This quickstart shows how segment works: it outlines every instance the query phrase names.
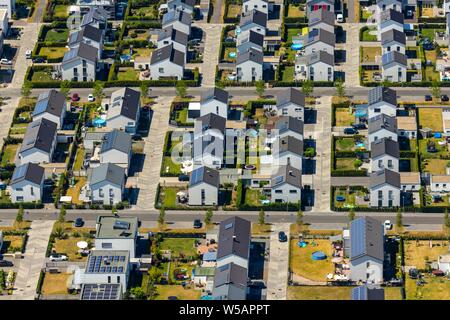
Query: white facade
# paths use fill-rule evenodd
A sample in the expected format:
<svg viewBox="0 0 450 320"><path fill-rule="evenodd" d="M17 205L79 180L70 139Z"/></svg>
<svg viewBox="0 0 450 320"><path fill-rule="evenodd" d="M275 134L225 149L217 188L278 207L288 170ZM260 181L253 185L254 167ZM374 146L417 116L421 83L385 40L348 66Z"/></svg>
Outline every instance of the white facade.
<svg viewBox="0 0 450 320"><path fill-rule="evenodd" d="M318 41L311 44L307 44L305 47L305 55L309 55L316 52L323 51L324 51L332 55L334 55L334 46L321 41Z"/></svg>
<svg viewBox="0 0 450 320"><path fill-rule="evenodd" d="M382 54L384 54L388 52L395 51L404 54L406 54L406 49L405 45L399 42L393 41L391 41L387 43L382 45Z"/></svg>
<svg viewBox="0 0 450 320"><path fill-rule="evenodd" d="M271 112L275 112L276 117L277 116L285 116L294 117L304 121L304 107L291 102L279 106L271 105L270 104L268 108Z"/></svg>
<svg viewBox="0 0 450 320"><path fill-rule="evenodd" d="M447 255L440 255L438 258L438 268L446 274L450 274L450 254L445 254Z"/></svg>
<svg viewBox="0 0 450 320"><path fill-rule="evenodd" d="M383 79L392 82L406 82L407 80L407 70L406 66L401 64L397 63L394 62L387 65L383 65L382 68L382 73Z"/></svg>
<svg viewBox="0 0 450 320"><path fill-rule="evenodd" d="M97 203L101 203L105 205L114 205L120 203L122 200L122 196L124 187L110 183L107 181L102 181L104 182L97 183L89 186L91 194L91 201Z"/></svg>
<svg viewBox="0 0 450 320"><path fill-rule="evenodd" d="M150 66L150 78L153 80L160 80L158 79L173 77L177 79L177 80L181 80L183 78L183 74L184 72L183 67L168 60L166 60L158 63L152 64Z"/></svg>
<svg viewBox="0 0 450 320"><path fill-rule="evenodd" d="M96 77L96 73L97 67L95 62L86 60L81 58L65 63L61 63L62 79L65 80L81 82L88 82L95 81ZM86 65L83 67L83 61L86 61Z"/></svg>
<svg viewBox="0 0 450 320"><path fill-rule="evenodd" d="M286 202L293 203L298 203L301 199L301 188L297 187L298 186L293 186L287 183L284 183L284 184L274 187L271 188L271 202L275 203L279 202L286 203Z"/></svg>
<svg viewBox="0 0 450 320"><path fill-rule="evenodd" d="M396 115L396 106L392 105L383 101L379 102L368 106L368 117L369 119L380 114L384 114L389 116L391 117L395 117Z"/></svg>
<svg viewBox="0 0 450 320"><path fill-rule="evenodd" d="M442 175L431 175L430 180L430 188L432 192L450 192L450 176Z"/></svg>
<svg viewBox="0 0 450 320"><path fill-rule="evenodd" d="M350 273L349 278L353 281L361 281L365 283L369 283L378 284L383 282L383 261L378 260L366 255L357 259L350 261Z"/></svg>
<svg viewBox="0 0 450 320"><path fill-rule="evenodd" d="M307 67L307 76L310 80L315 81L333 81L334 79L334 67L327 64L323 62L317 62L313 64L308 66Z"/></svg>
<svg viewBox="0 0 450 320"><path fill-rule="evenodd" d="M18 157L20 161L20 164L33 163L51 163L53 154L56 144L56 135L52 143L52 147L50 153L48 153L36 148L32 148L24 151L23 152L19 152Z"/></svg>
<svg viewBox="0 0 450 320"><path fill-rule="evenodd" d="M263 78L263 65L250 60L248 60L238 65L237 66L236 71L237 69L237 77L238 81L246 82L250 82L262 80Z"/></svg>
<svg viewBox="0 0 450 320"><path fill-rule="evenodd" d="M6 9L8 13L8 17L12 17L14 12L15 8L16 1L14 0L0 0L0 9Z"/></svg>
<svg viewBox="0 0 450 320"><path fill-rule="evenodd" d="M41 201L43 192L43 185L44 177L43 177L40 185L26 180L16 183L8 187L9 188L11 201L12 203L23 202L36 202Z"/></svg>
<svg viewBox="0 0 450 320"><path fill-rule="evenodd" d="M0 29L1 29L4 36L5 36L8 34L9 28L9 17L7 9L1 9L0 7Z"/></svg>
<svg viewBox="0 0 450 320"><path fill-rule="evenodd" d="M202 116L206 115L210 113L213 113L227 119L228 115L228 105L225 103L216 99L209 99L201 103L200 110L200 116Z"/></svg>
<svg viewBox="0 0 450 320"><path fill-rule="evenodd" d="M385 138L389 138L395 141L398 141L398 138L397 133L395 133L385 129L381 129L377 131L369 134L368 139L368 146L367 146L369 150L372 143L372 142Z"/></svg>
<svg viewBox="0 0 450 320"><path fill-rule="evenodd" d="M384 154L384 155L374 158L371 159L371 168L372 172L374 172L385 169L386 168L392 171L398 172L399 168L399 159L387 154Z"/></svg>
<svg viewBox="0 0 450 320"><path fill-rule="evenodd" d="M218 195L219 191L217 187L211 185L203 182L189 188L188 192L189 194L189 205L198 205L196 206L205 205L218 205Z"/></svg>
<svg viewBox="0 0 450 320"><path fill-rule="evenodd" d="M370 189L370 203L372 207L400 207L400 189L385 183Z"/></svg>
<svg viewBox="0 0 450 320"><path fill-rule="evenodd" d="M244 1L242 7L242 13L245 13L250 12L255 9L266 14L266 16L269 12L269 8L268 1L266 0L246 0L248 1Z"/></svg>

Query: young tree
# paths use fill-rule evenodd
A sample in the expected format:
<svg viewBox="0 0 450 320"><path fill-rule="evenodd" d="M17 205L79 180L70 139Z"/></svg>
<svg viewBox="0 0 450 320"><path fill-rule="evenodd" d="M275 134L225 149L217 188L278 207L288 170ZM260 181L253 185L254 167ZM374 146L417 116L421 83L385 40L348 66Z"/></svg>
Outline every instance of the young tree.
<svg viewBox="0 0 450 320"><path fill-rule="evenodd" d="M255 82L256 90L256 91L259 97L262 98L264 96L265 88L265 82L262 80Z"/></svg>
<svg viewBox="0 0 450 320"><path fill-rule="evenodd" d="M213 213L214 212L210 209L209 208L206 212L204 222L206 225L210 225L212 221Z"/></svg>
<svg viewBox="0 0 450 320"><path fill-rule="evenodd" d="M142 287L135 287L130 289L130 293L136 301L137 300L145 300L146 298L146 294Z"/></svg>
<svg viewBox="0 0 450 320"><path fill-rule="evenodd" d="M60 223L64 223L65 222L66 210L64 205L62 205L60 211L58 220Z"/></svg>
<svg viewBox="0 0 450 320"><path fill-rule="evenodd" d="M24 210L22 205L22 203L19 207L18 213L17 213L15 221L19 224L21 224L23 222L23 218Z"/></svg>
<svg viewBox="0 0 450 320"><path fill-rule="evenodd" d="M165 209L163 208L161 208L159 212L158 221L159 226L162 227L165 223Z"/></svg>
<svg viewBox="0 0 450 320"><path fill-rule="evenodd" d="M140 88L141 98L141 103L144 104L149 96L149 84L145 82L141 82Z"/></svg>
<svg viewBox="0 0 450 320"><path fill-rule="evenodd" d="M103 82L99 81L95 81L93 88L93 94L96 99L97 100L101 100L104 96L104 86Z"/></svg>
<svg viewBox="0 0 450 320"><path fill-rule="evenodd" d="M65 80L61 82L60 87L60 92L67 98L69 94L71 88L71 84L70 81L66 80Z"/></svg>
<svg viewBox="0 0 450 320"><path fill-rule="evenodd" d="M314 89L313 84L311 80L307 80L302 83L302 92L308 97L312 95Z"/></svg>
<svg viewBox="0 0 450 320"><path fill-rule="evenodd" d="M28 98L31 94L32 87L32 83L28 80L25 80L22 86L21 91L22 96L25 96L23 97Z"/></svg>
<svg viewBox="0 0 450 320"><path fill-rule="evenodd" d="M303 213L300 209L297 213L296 218L296 223L299 227L303 225Z"/></svg>
<svg viewBox="0 0 450 320"><path fill-rule="evenodd" d="M186 96L187 90L186 85L184 81L178 81L176 85L176 90L177 96L179 96L181 98L185 98Z"/></svg>
<svg viewBox="0 0 450 320"><path fill-rule="evenodd" d="M337 95L342 98L343 97L345 96L345 86L344 82L340 79L336 80L338 81L335 81L335 86Z"/></svg>
<svg viewBox="0 0 450 320"><path fill-rule="evenodd" d="M403 219L402 214L400 209L398 209L396 217L396 226L399 228L403 227Z"/></svg>
<svg viewBox="0 0 450 320"><path fill-rule="evenodd" d="M434 98L438 100L441 94L441 89L438 81L437 80L433 80L430 87L430 91L433 97Z"/></svg>
<svg viewBox="0 0 450 320"><path fill-rule="evenodd" d="M449 216L447 208L445 211L444 218L444 226L448 228L450 228L450 221Z"/></svg>
<svg viewBox="0 0 450 320"><path fill-rule="evenodd" d="M356 216L355 213L354 208L351 208L348 215L348 218L350 222L354 220Z"/></svg>
<svg viewBox="0 0 450 320"><path fill-rule="evenodd" d="M64 229L62 226L57 226L55 229L54 233L53 231L53 236L58 239L64 239L66 236Z"/></svg>
<svg viewBox="0 0 450 320"><path fill-rule="evenodd" d="M263 209L260 209L258 220L260 225L264 225L265 223L265 213Z"/></svg>

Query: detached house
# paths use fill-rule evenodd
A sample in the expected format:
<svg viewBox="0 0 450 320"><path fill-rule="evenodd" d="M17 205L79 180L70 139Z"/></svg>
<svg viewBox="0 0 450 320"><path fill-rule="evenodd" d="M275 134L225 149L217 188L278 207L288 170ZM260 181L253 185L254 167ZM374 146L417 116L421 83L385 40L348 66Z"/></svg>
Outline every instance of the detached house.
<svg viewBox="0 0 450 320"><path fill-rule="evenodd" d="M430 178L430 190L433 192L450 192L450 175L436 175L432 174Z"/></svg>
<svg viewBox="0 0 450 320"><path fill-rule="evenodd" d="M350 230L350 280L357 282L376 284L383 282L384 243L384 229L382 224L374 218L368 217L364 217L353 220L351 223Z"/></svg>
<svg viewBox="0 0 450 320"><path fill-rule="evenodd" d="M192 16L186 12L182 11L171 10L163 15L162 22L162 29L166 29L170 27L174 28L173 29L189 35L191 31Z"/></svg>
<svg viewBox="0 0 450 320"><path fill-rule="evenodd" d="M167 79L176 78L174 79L181 80L183 77L184 73L185 57L184 53L174 49L173 45L170 45L157 49L152 53L150 67L150 76L152 80Z"/></svg>
<svg viewBox="0 0 450 320"><path fill-rule="evenodd" d="M174 49L184 54L185 62L186 62L187 47L188 41L188 34L183 33L177 30L172 27L168 27L168 28L161 30L158 35L158 49L172 44Z"/></svg>
<svg viewBox="0 0 450 320"><path fill-rule="evenodd" d="M101 203L105 205L115 205L121 202L122 200L125 183L125 169L113 163L104 163L99 166L91 169L88 171L88 187L90 199L94 203Z"/></svg>
<svg viewBox="0 0 450 320"><path fill-rule="evenodd" d="M237 46L241 43L243 39L245 39L250 31L251 30L260 34L264 36L266 35L267 21L267 15L261 12L256 10L252 10L240 18L240 24L237 30Z"/></svg>
<svg viewBox="0 0 450 320"><path fill-rule="evenodd" d="M52 89L47 92L43 93L42 92L39 96L32 114L32 117L34 121L44 118L53 122L57 124L57 129L61 129L63 125L64 119L66 112L67 105L65 96L61 93L54 89Z"/></svg>
<svg viewBox="0 0 450 320"><path fill-rule="evenodd" d="M31 163L26 163L15 168L8 188L10 192L11 203L24 202L37 202L42 200L43 192L43 185L45 177L44 174L44 169L37 164Z"/></svg>
<svg viewBox="0 0 450 320"><path fill-rule="evenodd" d="M386 168L398 172L399 170L399 160L400 156L399 143L391 139L386 138L382 138L377 140L372 143L371 148L371 153L372 163L371 167L373 172Z"/></svg>
<svg viewBox="0 0 450 320"><path fill-rule="evenodd" d="M74 49L78 47L80 43L84 43L96 48L98 53L97 59L101 59L102 54L103 50L103 31L91 25L87 25L83 27L82 26L81 30L71 33L69 37L68 45L70 49Z"/></svg>
<svg viewBox="0 0 450 320"><path fill-rule="evenodd" d="M352 289L351 296L352 300L385 300L385 296L383 288L370 287L366 285L362 285L364 286L359 286Z"/></svg>
<svg viewBox="0 0 450 320"><path fill-rule="evenodd" d="M82 41L79 45L64 54L63 60L61 64L62 78L64 80L74 81L79 82L88 82L96 80L96 73L98 69L97 62L98 62L99 50L93 46L87 44Z"/></svg>
<svg viewBox="0 0 450 320"><path fill-rule="evenodd" d="M305 56L300 56L296 58L295 63L295 76L296 80L326 81L330 82L334 81L334 56L324 51L319 51Z"/></svg>
<svg viewBox="0 0 450 320"><path fill-rule="evenodd" d="M168 9L169 11L174 10L179 11L183 11L191 15L194 11L195 4L195 0L169 0L167 3Z"/></svg>
<svg viewBox="0 0 450 320"><path fill-rule="evenodd" d="M263 52L264 40L264 36L252 30L250 30L245 37L242 37L242 41L240 43L237 47L237 53L240 54L250 50L252 48L261 52Z"/></svg>
<svg viewBox="0 0 450 320"><path fill-rule="evenodd" d="M369 149L374 141L376 141L385 138L391 139L398 142L397 125L397 121L395 117L391 117L381 114L376 116L369 119L368 131L369 135L368 139L369 141Z"/></svg>
<svg viewBox="0 0 450 320"><path fill-rule="evenodd" d="M267 15L268 15L269 11L269 4L268 0L243 0L242 11L243 15L244 14L253 10L257 10Z"/></svg>
<svg viewBox="0 0 450 320"><path fill-rule="evenodd" d="M335 34L324 29L314 29L309 32L304 45L305 51L305 55L309 55L320 51L324 51L331 55L334 55L335 39Z"/></svg>
<svg viewBox="0 0 450 320"><path fill-rule="evenodd" d="M315 11L329 11L334 13L334 7L335 3L334 0L307 0L306 3L306 10L308 19L310 15L310 14Z"/></svg>
<svg viewBox="0 0 450 320"><path fill-rule="evenodd" d="M378 10L380 13L384 11L392 9L401 13L402 11L402 1L398 0L377 0L377 6Z"/></svg>
<svg viewBox="0 0 450 320"><path fill-rule="evenodd" d="M203 94L201 101L200 110L200 116L206 115L210 113L213 113L223 118L227 119L228 115L228 104L229 96L228 92L222 89L216 87L208 90Z"/></svg>
<svg viewBox="0 0 450 320"><path fill-rule="evenodd" d="M246 300L247 291L248 275L248 270L245 268L233 263L229 263L227 264L216 268L214 278L214 285L212 295L215 300Z"/></svg>
<svg viewBox="0 0 450 320"><path fill-rule="evenodd" d="M284 90L279 94L277 96L277 102L275 106L271 107L271 111L276 113L276 115L281 116L285 116L294 117L304 121L305 96L306 95L296 88L289 88Z"/></svg>
<svg viewBox="0 0 450 320"><path fill-rule="evenodd" d="M386 207L391 208L400 206L400 191L401 185L400 178L400 174L396 172L386 169L384 169L371 174L370 179L370 205L373 207Z"/></svg>
<svg viewBox="0 0 450 320"><path fill-rule="evenodd" d="M220 179L219 172L215 170L205 166L201 166L193 170L190 179L188 191L189 195L189 205L196 206L214 206L218 205L218 197L219 193Z"/></svg>
<svg viewBox="0 0 450 320"><path fill-rule="evenodd" d="M284 138L290 136L295 138L299 140L303 140L304 123L300 119L288 116L283 116L278 118L275 123L275 128L277 131L275 135L279 138L283 139Z"/></svg>
<svg viewBox="0 0 450 320"><path fill-rule="evenodd" d="M381 36L382 54L393 51L398 52L404 54L406 53L406 36L404 32L401 32L396 29L391 29L387 31L382 33Z"/></svg>
<svg viewBox="0 0 450 320"><path fill-rule="evenodd" d="M289 165L283 165L278 167L278 171L272 175L271 182L271 202L276 203L298 203L301 199L301 191L302 183L301 170Z"/></svg>
<svg viewBox="0 0 450 320"><path fill-rule="evenodd" d="M128 133L114 129L114 130L105 134L102 141L99 155L100 157L100 164L113 163L117 165L122 167L127 170L130 166L132 151L132 141L131 137Z"/></svg>
<svg viewBox="0 0 450 320"><path fill-rule="evenodd" d="M326 30L327 31L331 33L335 33L335 16L334 12L322 10L316 10L318 11L314 11L309 14L308 25L309 30L318 29Z"/></svg>
<svg viewBox="0 0 450 320"><path fill-rule="evenodd" d="M407 82L407 59L406 55L396 51L392 51L386 53L382 55L382 75L384 80L392 82Z"/></svg>
<svg viewBox="0 0 450 320"><path fill-rule="evenodd" d="M243 53L239 53L237 56L236 66L237 76L237 81L247 82L251 82L258 81L263 79L263 53L255 49L250 49Z"/></svg>
<svg viewBox="0 0 450 320"><path fill-rule="evenodd" d="M82 20L80 26L80 28L82 28L88 25L89 25L101 30L103 34L104 37L108 29L108 20L109 14L107 11L100 7L92 7L87 13L83 15Z"/></svg>
<svg viewBox="0 0 450 320"><path fill-rule="evenodd" d="M195 166L201 166L205 165L217 169L221 168L223 163L225 135L226 119L214 113L209 113L201 117L200 117L195 120L194 129L193 156Z"/></svg>
<svg viewBox="0 0 450 320"><path fill-rule="evenodd" d="M135 134L137 129L140 113L140 92L134 90L129 88L122 88L111 93L111 98L109 104L104 105L107 110L106 124L108 128L115 129L119 129L131 134Z"/></svg>
<svg viewBox="0 0 450 320"><path fill-rule="evenodd" d="M380 86L372 89L369 91L368 102L368 113L369 119L375 116L380 114L384 114L392 117L396 117L397 101L397 96L395 91L389 88Z"/></svg>
<svg viewBox="0 0 450 320"><path fill-rule="evenodd" d="M273 165L289 165L302 171L303 142L303 140L299 140L291 136L286 136L288 137L281 138L275 141L272 148L273 156Z"/></svg>
<svg viewBox="0 0 450 320"><path fill-rule="evenodd" d="M233 216L220 222L218 238L217 265L218 268L227 264L233 263L248 270L251 238L251 222L237 216Z"/></svg>
<svg viewBox="0 0 450 320"><path fill-rule="evenodd" d="M397 11L392 9L389 9L380 13L380 22L378 25L378 37L377 35L379 42L381 39L381 34L390 30L395 29L400 32L404 32L404 20L403 13Z"/></svg>
<svg viewBox="0 0 450 320"><path fill-rule="evenodd" d="M25 164L30 162L35 163L51 163L56 144L57 136L57 124L44 118L41 118L30 123L27 128L23 141L18 153L18 160L19 164Z"/></svg>

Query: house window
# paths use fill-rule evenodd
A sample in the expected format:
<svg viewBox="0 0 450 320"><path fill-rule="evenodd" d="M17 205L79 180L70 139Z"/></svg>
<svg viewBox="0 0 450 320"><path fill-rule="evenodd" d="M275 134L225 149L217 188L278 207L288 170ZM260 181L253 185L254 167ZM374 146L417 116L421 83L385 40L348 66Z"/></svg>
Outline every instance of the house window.
<svg viewBox="0 0 450 320"><path fill-rule="evenodd" d="M296 192L298 191L293 189L289 191L289 193L294 194L298 193Z"/></svg>
<svg viewBox="0 0 450 320"><path fill-rule="evenodd" d="M379 190L378 193L378 199L382 199L383 197L382 190Z"/></svg>
<svg viewBox="0 0 450 320"><path fill-rule="evenodd" d="M282 190L278 189L280 190L275 190L275 193L278 194L282 194L283 192L283 190Z"/></svg>
<svg viewBox="0 0 450 320"><path fill-rule="evenodd" d="M108 279L108 283L111 283L111 276L108 276L107 281Z"/></svg>
<svg viewBox="0 0 450 320"><path fill-rule="evenodd" d="M99 191L99 197L102 198L104 197L103 189L100 188Z"/></svg>
<svg viewBox="0 0 450 320"><path fill-rule="evenodd" d="M413 191L415 188L414 184L411 188Z"/></svg>
<svg viewBox="0 0 450 320"><path fill-rule="evenodd" d="M16 191L22 192L23 190L23 188L16 188Z"/></svg>
<svg viewBox="0 0 450 320"><path fill-rule="evenodd" d="M443 188L447 187L446 186L446 184L443 184Z"/></svg>
<svg viewBox="0 0 450 320"><path fill-rule="evenodd" d="M117 283L120 283L120 276L117 276Z"/></svg>
<svg viewBox="0 0 450 320"><path fill-rule="evenodd" d="M389 159L388 162L388 167L391 168L393 167L393 164L391 159Z"/></svg>
<svg viewBox="0 0 450 320"><path fill-rule="evenodd" d="M158 69L159 73L164 73L164 68L160 68Z"/></svg>
<svg viewBox="0 0 450 320"><path fill-rule="evenodd" d="M23 196L17 196L16 199L17 202L22 202L23 200Z"/></svg>
<svg viewBox="0 0 450 320"><path fill-rule="evenodd" d="M381 168L382 168L382 160L378 160L378 167Z"/></svg>
<svg viewBox="0 0 450 320"><path fill-rule="evenodd" d="M112 243L109 243L106 242L102 243L102 249L112 249Z"/></svg>
<svg viewBox="0 0 450 320"><path fill-rule="evenodd" d="M375 108L374 111L374 113L380 113L381 111L381 109L379 108Z"/></svg>
<svg viewBox="0 0 450 320"><path fill-rule="evenodd" d="M31 195L34 195L34 188L32 187L31 186L30 191Z"/></svg>

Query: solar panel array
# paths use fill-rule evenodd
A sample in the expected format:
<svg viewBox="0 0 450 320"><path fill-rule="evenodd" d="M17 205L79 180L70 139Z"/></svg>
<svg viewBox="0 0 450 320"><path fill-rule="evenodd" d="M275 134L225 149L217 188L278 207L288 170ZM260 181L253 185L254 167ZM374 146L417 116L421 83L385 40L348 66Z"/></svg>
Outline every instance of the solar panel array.
<svg viewBox="0 0 450 320"><path fill-rule="evenodd" d="M81 294L81 300L118 300L120 296L120 284L86 284L83 286L83 290Z"/></svg>
<svg viewBox="0 0 450 320"><path fill-rule="evenodd" d="M28 164L26 164L15 168L12 178L12 180L16 180L21 178L25 176L28 166Z"/></svg>
<svg viewBox="0 0 450 320"><path fill-rule="evenodd" d="M204 167L200 167L192 172L191 179L191 184L193 185L199 183L203 178L204 171Z"/></svg>
<svg viewBox="0 0 450 320"><path fill-rule="evenodd" d="M33 112L33 114L39 114L45 111L47 107L49 101L48 98L44 98L46 99L40 100L38 101Z"/></svg>
<svg viewBox="0 0 450 320"><path fill-rule="evenodd" d="M110 263L115 262L124 262L126 258L125 256L104 256L98 255L100 256L90 256L88 263L87 270L87 272L92 273L123 273L124 271L124 267L122 266L113 266L102 264L103 261L109 261Z"/></svg>
<svg viewBox="0 0 450 320"><path fill-rule="evenodd" d="M365 219L357 219L353 221L352 222L350 228L351 239L351 243L350 247L351 251L351 257L360 256L358 255L364 254L366 250L365 231Z"/></svg>

